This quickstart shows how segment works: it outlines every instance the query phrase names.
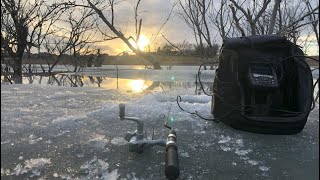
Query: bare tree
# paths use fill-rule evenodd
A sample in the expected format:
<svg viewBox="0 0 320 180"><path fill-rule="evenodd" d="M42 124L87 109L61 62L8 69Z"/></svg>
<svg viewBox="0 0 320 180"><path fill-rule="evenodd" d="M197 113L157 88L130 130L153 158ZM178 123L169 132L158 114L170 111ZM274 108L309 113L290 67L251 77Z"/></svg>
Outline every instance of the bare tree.
<svg viewBox="0 0 320 180"><path fill-rule="evenodd" d="M45 59L47 63L48 67L48 72L51 73L52 73L53 68L57 65L62 58L66 56L67 52L70 50L71 46L71 38L69 35L69 31L65 29L61 28L59 28L58 32L63 35L52 34L46 38L43 44L43 46L48 55Z"/></svg>
<svg viewBox="0 0 320 180"><path fill-rule="evenodd" d="M201 4L199 1L187 0L183 0L185 1L179 1L179 4L181 9L178 13L180 16L193 31L196 43L197 43L197 46L199 46L202 52L204 49L204 43L203 41L210 39L208 38L203 38L209 33L205 34L204 34L203 30L204 26L203 18L204 20L206 18L202 16L204 15L205 16L200 10L203 6L207 6L206 5L205 3L202 7Z"/></svg>
<svg viewBox="0 0 320 180"><path fill-rule="evenodd" d="M262 3L257 1L253 1L253 5L251 7L249 3L247 6L247 8L245 8L239 4L239 2L234 1L236 0L230 0L232 4L230 6L232 13L234 21L239 31L241 31L241 35L245 35L243 28L244 27L240 27L240 18L238 17L243 17L245 18L244 22L245 20L249 26L250 32L248 32L252 35L256 35L257 33L257 29L256 25L260 18L266 10L268 6L268 4L272 1L270 0L263 0ZM235 9L239 10L241 12L240 16Z"/></svg>
<svg viewBox="0 0 320 180"><path fill-rule="evenodd" d="M193 31L196 43L195 50L196 54L201 56L202 61L210 61L215 62L217 53L219 48L217 44L213 40L217 35L217 34L213 28L213 23L211 20L212 16L211 12L215 1L209 0L195 0L197 1L189 0L180 0L179 3L181 9L177 12L180 16ZM221 34L225 34L224 30ZM211 65L211 69L214 67ZM206 66L203 67L206 69Z"/></svg>
<svg viewBox="0 0 320 180"><path fill-rule="evenodd" d="M308 12L314 12L312 13L311 13L309 17L309 21L311 22L310 24L311 26L316 39L318 46L320 46L319 41L319 1L317 1L316 7L315 9L309 1L305 1L306 5L308 9ZM315 10L317 11L314 11Z"/></svg>
<svg viewBox="0 0 320 180"><path fill-rule="evenodd" d="M158 51L158 53L162 53L164 48L166 49L165 47L169 47L168 49L170 50L174 50L178 51L180 55L186 56L195 55L195 47L197 47L197 45L189 43L189 42L185 40L181 43L176 43L178 44L173 43L169 40L163 35L162 36L169 44L170 45L166 44L161 48L159 46Z"/></svg>
<svg viewBox="0 0 320 180"><path fill-rule="evenodd" d="M138 46L135 45L139 40L141 32L142 26L142 19L139 19L138 14L139 16L139 6L141 2L141 0L137 0L137 2L134 8L135 27L136 31L135 32L135 36L130 36L126 37L124 33L121 32L119 28L116 27L114 23L115 22L114 5L120 2L116 2L113 0L109 0L108 3L107 8L108 9L102 7L98 7L99 3L94 3L89 0L87 0L88 6L94 10L99 17L103 22L115 36L116 37L122 40L130 49L132 51L137 55L142 57L146 60L152 64L154 69L161 69L160 63L155 57L140 50ZM107 16L102 12L104 11L108 11L109 8L109 16ZM135 42L133 43L129 42L131 38Z"/></svg>
<svg viewBox="0 0 320 180"><path fill-rule="evenodd" d="M96 34L97 30L95 27L95 20L91 18L93 11L87 8L83 9L84 8L72 7L68 7L63 16L57 21L57 25L53 25L54 32L47 36L43 45L44 48L50 56L50 60L46 59L49 68L48 72L52 73L53 68L64 58L64 63L71 63L74 67L73 71L75 72L79 70L79 66L81 65L80 61L82 55L89 54L95 50L91 49L93 42L97 42L94 38ZM65 60L68 56L69 58L67 61ZM59 25L64 27L56 27Z"/></svg>
<svg viewBox="0 0 320 180"><path fill-rule="evenodd" d="M277 14L278 10L280 7L281 0L274 0L275 2L272 12L271 17L270 23L268 31L268 34L272 34L274 30L276 19Z"/></svg>
<svg viewBox="0 0 320 180"><path fill-rule="evenodd" d="M80 64L80 55L84 55L92 52L94 50L90 50L90 48L93 42L96 42L92 39L94 38L96 34L95 21L91 18L93 11L89 9L79 9L80 13L75 14L75 9L73 8L68 10L68 17L65 21L69 24L70 28L70 33L69 37L70 41L69 40L70 46L70 55L72 55L72 63L74 66L74 71L75 73L78 69Z"/></svg>
<svg viewBox="0 0 320 180"><path fill-rule="evenodd" d="M44 21L48 20L49 16L55 13L59 8L55 3L47 4L45 0L37 0L34 2L19 0L1 0L1 10L3 16L1 26L1 38L2 46L9 55L11 59L9 62L12 67L14 71L13 80L14 78L15 83L22 83L22 58L25 51L27 47L36 46L30 39L32 33L36 31L32 30L30 35L31 26L35 29L43 25Z"/></svg>
<svg viewBox="0 0 320 180"><path fill-rule="evenodd" d="M31 26L30 25L29 41L35 46L29 45L28 45L26 50L29 61L29 67L28 65L29 74L32 74L32 68L31 70L32 63L30 59L29 58L31 54L31 49L36 46L38 55L37 57L39 61L43 60L41 56L41 48L42 44L46 38L48 36L52 34L56 33L52 27L60 18L63 14L65 10L62 6L61 4L57 4L55 3L50 6L54 7L52 8L45 7L39 11L37 16L35 17L39 19L38 21L35 25ZM44 73L44 68L40 62L40 65ZM54 10L56 10L54 12L50 12Z"/></svg>
<svg viewBox="0 0 320 180"><path fill-rule="evenodd" d="M270 34L278 34L285 35L290 40L296 43L301 42L300 45L308 43L312 37L315 37L319 46L319 30L318 26L319 18L319 3L315 1L295 0L296 1L280 0L257 0L253 1L243 0L230 0L229 6L227 6L228 0L220 0L220 6L215 8L216 4L210 4L209 10L210 14L209 16L212 23L219 31L221 38L237 36L257 35Z"/></svg>
<svg viewBox="0 0 320 180"><path fill-rule="evenodd" d="M217 7L212 4L210 5L208 13L209 13L209 18L212 23L214 27L216 27L220 34L220 35L222 38L223 39L229 36L231 36L233 35L229 33L234 29L232 25L231 9L229 8L228 3L227 5L228 0L221 0L218 7L217 5Z"/></svg>

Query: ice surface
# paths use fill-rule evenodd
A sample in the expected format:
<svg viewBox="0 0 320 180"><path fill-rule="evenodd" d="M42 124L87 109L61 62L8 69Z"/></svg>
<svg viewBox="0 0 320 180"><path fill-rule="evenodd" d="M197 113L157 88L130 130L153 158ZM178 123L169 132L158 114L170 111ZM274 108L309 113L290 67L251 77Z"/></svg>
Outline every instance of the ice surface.
<svg viewBox="0 0 320 180"><path fill-rule="evenodd" d="M164 172L164 160L165 148L157 146L146 151L141 154L129 153L127 143L123 138L126 132L135 130L135 123L118 120L118 103L126 103L126 115L140 117L145 123L145 129L150 136L153 126L156 140L166 138L168 131L163 126L164 121L158 116L163 113L167 116L171 106L170 114L175 120L171 124L176 130L181 174L180 179L219 179L262 179L285 178L284 171L298 179L318 179L319 157L319 102L316 102L316 108L311 112L304 130L297 135L283 136L265 135L238 131L224 125L203 121L197 117L181 111L175 102L177 94L182 96L181 106L187 110L192 111L197 110L202 116L213 117L210 113L211 98L204 95L195 95L193 88L184 88L158 92L136 93L127 93L122 91L93 88L78 88L34 85L1 85L1 177L13 176L20 179L34 177L45 179L104 179L165 179Z"/></svg>

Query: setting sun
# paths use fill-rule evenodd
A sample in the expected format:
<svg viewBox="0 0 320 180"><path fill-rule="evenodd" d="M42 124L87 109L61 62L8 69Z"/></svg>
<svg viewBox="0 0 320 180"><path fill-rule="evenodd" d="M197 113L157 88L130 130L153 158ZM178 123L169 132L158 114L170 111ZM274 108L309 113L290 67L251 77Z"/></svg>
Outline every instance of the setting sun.
<svg viewBox="0 0 320 180"><path fill-rule="evenodd" d="M149 43L149 39L145 36L144 35L140 35L139 39L137 43L137 44L135 42L131 41L131 42L135 48L138 46L138 48L142 51L146 51L148 47Z"/></svg>
<svg viewBox="0 0 320 180"><path fill-rule="evenodd" d="M140 50L145 51L147 48L149 43L149 39L143 35L141 35L139 39L138 43L137 43Z"/></svg>

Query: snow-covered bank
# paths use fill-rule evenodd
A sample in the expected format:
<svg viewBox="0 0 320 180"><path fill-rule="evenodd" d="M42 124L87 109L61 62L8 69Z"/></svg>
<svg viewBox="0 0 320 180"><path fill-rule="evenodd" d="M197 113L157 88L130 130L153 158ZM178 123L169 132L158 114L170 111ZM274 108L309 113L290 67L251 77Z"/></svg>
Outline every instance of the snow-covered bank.
<svg viewBox="0 0 320 180"><path fill-rule="evenodd" d="M107 90L95 88L76 88L52 86L30 85L1 85L1 176L15 179L29 177L49 179L165 179L164 170L164 160L165 151L163 147L155 147L140 154L130 153L123 138L125 133L131 130L133 123L117 120L119 103L126 103L127 115L139 117L153 126L155 130L155 138L165 138L168 132L163 126L163 121L158 117L162 113L166 114L171 106L171 114L175 119L173 125L177 131L180 160L181 179L310 179L319 179L319 103L316 104L316 109L312 111L304 130L297 135L281 136L256 134L234 130L224 125L207 122L183 112L177 106L175 100L177 95L182 95L183 102L181 104L184 108L197 111L204 116L209 115L211 98L203 95L194 95L194 89L178 89L162 92L148 92L148 94L135 94L112 90ZM146 132L150 135L151 128L146 124Z"/></svg>

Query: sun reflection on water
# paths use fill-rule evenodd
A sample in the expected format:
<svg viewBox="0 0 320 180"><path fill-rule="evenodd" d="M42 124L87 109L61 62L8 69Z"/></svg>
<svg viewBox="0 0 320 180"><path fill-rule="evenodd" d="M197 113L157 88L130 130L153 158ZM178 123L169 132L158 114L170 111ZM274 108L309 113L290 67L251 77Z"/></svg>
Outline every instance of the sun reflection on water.
<svg viewBox="0 0 320 180"><path fill-rule="evenodd" d="M109 90L112 89L117 89L121 91L125 91L131 93L138 93L142 92L147 89L147 88L153 84L153 81L151 81L140 79L127 79L121 78L117 79L117 78L104 77L86 76L88 75L78 76L66 76L56 75L55 79L57 79L55 81L51 80L54 79L47 76L36 76L33 78L33 82L36 83L49 85L53 85L77 87L97 87ZM26 84L30 84L28 77L24 77L23 79L23 83ZM4 78L2 75L1 78L2 83L5 83ZM57 81L62 80L61 83Z"/></svg>
<svg viewBox="0 0 320 180"><path fill-rule="evenodd" d="M118 89L120 90L124 90L130 92L137 93L141 92L147 88L152 84L152 81L139 80L129 79L123 79L119 78L118 83L116 78L106 78L106 79L102 81L101 86L102 88L107 89L117 89L117 83L118 85Z"/></svg>
<svg viewBox="0 0 320 180"><path fill-rule="evenodd" d="M146 85L144 80L131 80L129 83L129 84L131 88L134 92L141 92L148 87L146 86L148 85Z"/></svg>

